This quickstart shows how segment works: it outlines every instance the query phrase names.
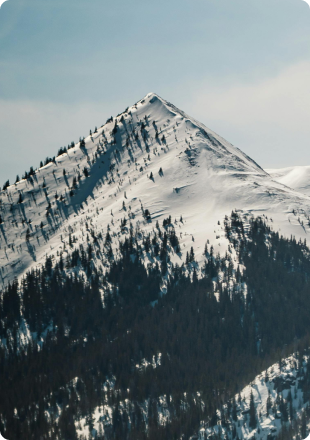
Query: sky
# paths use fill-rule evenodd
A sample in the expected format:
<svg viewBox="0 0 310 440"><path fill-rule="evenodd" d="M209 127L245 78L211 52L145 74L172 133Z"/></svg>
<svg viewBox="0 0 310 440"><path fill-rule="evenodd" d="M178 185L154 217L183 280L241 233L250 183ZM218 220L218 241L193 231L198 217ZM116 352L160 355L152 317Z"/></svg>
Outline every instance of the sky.
<svg viewBox="0 0 310 440"><path fill-rule="evenodd" d="M157 0L7 0L0 9L0 186L8 179L13 183L17 174L21 175L32 166L37 167L46 156L54 156L60 148L89 134L89 130L101 125L112 115L118 114L150 92L155 92L200 121L249 155L263 167L272 168L310 164L310 7L301 0Z"/></svg>

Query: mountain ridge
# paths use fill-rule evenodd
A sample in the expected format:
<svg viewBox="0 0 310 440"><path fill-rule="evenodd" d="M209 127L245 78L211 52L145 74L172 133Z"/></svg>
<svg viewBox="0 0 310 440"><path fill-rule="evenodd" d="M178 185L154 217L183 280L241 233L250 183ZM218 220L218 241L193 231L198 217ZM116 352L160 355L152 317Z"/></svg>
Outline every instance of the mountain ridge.
<svg viewBox="0 0 310 440"><path fill-rule="evenodd" d="M273 180L264 170L245 154L215 133L154 93L151 93L115 118L111 118L97 131L88 136L28 177L0 192L0 213L2 220L0 235L0 261L2 286L16 278L20 278L29 270L43 263L47 255L55 255L67 247L70 233L75 235L75 241L84 240L78 221L83 224L85 236L87 219L91 217L96 229L103 234L113 218L118 223L124 215L134 223L145 224L143 228L147 231L151 228L145 221L143 210L147 208L153 221L171 215L173 219L183 216L184 220L180 233L182 256L174 259L183 262L192 245L197 255L203 255L203 248L208 238L219 252L224 253L228 244L222 228L219 224L234 209L254 214L260 213L272 218L274 227L286 236L294 235L306 239L310 209L310 198ZM298 221L293 213L299 212ZM123 204L131 206L124 210Z"/></svg>

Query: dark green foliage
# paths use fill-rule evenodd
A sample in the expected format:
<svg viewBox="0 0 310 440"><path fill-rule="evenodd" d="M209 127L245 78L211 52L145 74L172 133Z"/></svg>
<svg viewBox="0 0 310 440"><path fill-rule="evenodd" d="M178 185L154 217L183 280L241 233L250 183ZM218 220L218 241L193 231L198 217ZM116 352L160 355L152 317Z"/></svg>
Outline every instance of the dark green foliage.
<svg viewBox="0 0 310 440"><path fill-rule="evenodd" d="M251 429L255 429L257 425L256 411L255 406L254 399L252 391L251 390L250 400L250 404L249 415L250 419L249 422L249 426Z"/></svg>
<svg viewBox="0 0 310 440"><path fill-rule="evenodd" d="M147 209L145 209L143 213L144 214L144 218L147 220L150 220L151 219L151 215L149 210Z"/></svg>
<svg viewBox="0 0 310 440"><path fill-rule="evenodd" d="M58 151L57 157L63 154L67 153L67 148L65 147L61 147Z"/></svg>
<svg viewBox="0 0 310 440"><path fill-rule="evenodd" d="M285 240L269 230L261 220L252 220L246 237L241 219L234 215L231 224L227 224L227 234L245 268L244 273L238 275L240 283L246 283L248 288L246 300L239 284L228 290L227 284L219 281L218 272L224 280L232 279L233 273L228 254L224 258L216 257L211 246L206 256L202 279L197 280L194 250L189 253L188 273L184 267L170 266L166 295L160 296L161 274L167 274L170 250L178 241L170 218L162 233L158 225L155 235L143 237L143 246L137 244L131 224L129 228L130 237L119 243L120 257L114 260L109 230L105 238L105 251L111 265L104 276L99 276L93 263L96 247L95 232L90 232L93 239L86 248L74 249L71 256L60 256L56 267L50 257L40 270L29 272L20 285L16 281L1 294L0 309L0 337L8 339L9 356L0 348L0 379L2 395L0 403L0 423L6 422L2 434L8 438L47 438L52 422L43 415L46 410L55 411L58 405L64 407L58 425L54 425L54 438L65 440L75 439L74 420L84 415L92 423L90 415L93 408L105 401L114 407L113 420L104 438L128 440L157 439L189 438L197 428L201 419L206 418L216 422L216 410L267 365L278 360L278 350L294 342L296 337L303 341L308 335L310 301L308 280L310 272L309 252L305 245L294 240ZM36 344L30 344L25 351L18 351L19 341L18 331L23 316L36 336L44 335L44 342L39 351ZM159 426L157 400L161 395L172 396L168 404L172 417L167 426ZM157 247L162 266L145 267L141 259L144 252L156 254ZM148 413L149 429L148 434L138 403L148 398L150 402ZM118 395L109 390L103 392L102 385L110 375L115 376ZM279 402L283 421L291 419L292 409L288 411L289 398ZM310 367L301 384L305 395L310 397ZM252 396L250 410L250 427L255 428L257 421ZM132 409L121 413L119 401L130 399ZM180 402L187 392L187 412L180 411ZM228 409L236 421L236 405L234 400ZM73 271L82 268L87 277L87 282ZM197 402L197 389L206 405L203 409ZM160 352L160 362L155 369L151 366L153 357L158 358ZM151 365L140 370L141 359L146 359ZM72 270L72 275L66 275L64 268ZM213 295L216 282L217 298ZM70 384L78 377L75 387ZM13 416L16 407L19 417Z"/></svg>
<svg viewBox="0 0 310 440"><path fill-rule="evenodd" d="M4 192L10 185L10 183L8 179L4 184L2 189L3 189Z"/></svg>
<svg viewBox="0 0 310 440"><path fill-rule="evenodd" d="M46 157L45 162L44 160L44 165L46 165L52 162L55 162L55 157L51 158Z"/></svg>
<svg viewBox="0 0 310 440"><path fill-rule="evenodd" d="M165 227L171 225L171 216L169 216L169 217L163 220L163 226Z"/></svg>
<svg viewBox="0 0 310 440"><path fill-rule="evenodd" d="M270 390L268 390L268 396L267 400L266 407L267 414L269 414L270 411L272 406L271 398L270 394Z"/></svg>
<svg viewBox="0 0 310 440"><path fill-rule="evenodd" d="M115 122L114 128L113 126L112 134L115 135L117 132L118 128L117 123L117 119Z"/></svg>

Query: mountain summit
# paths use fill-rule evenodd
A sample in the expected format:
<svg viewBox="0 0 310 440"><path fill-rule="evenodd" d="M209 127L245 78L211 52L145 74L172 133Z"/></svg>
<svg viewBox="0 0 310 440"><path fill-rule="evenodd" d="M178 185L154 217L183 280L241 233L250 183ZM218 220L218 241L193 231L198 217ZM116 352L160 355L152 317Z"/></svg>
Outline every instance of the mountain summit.
<svg viewBox="0 0 310 440"><path fill-rule="evenodd" d="M208 238L215 247L216 252L226 250L227 244L221 224L225 216L235 209L251 214L262 214L273 219L273 226L287 236L305 237L306 233L310 203L310 197L273 180L271 176L245 154L215 133L154 93L150 93L116 117L111 117L104 125L76 143L60 150L57 157L47 160L36 170L31 169L22 180L10 186L6 185L0 195L0 282L5 285L16 277L21 277L30 269L42 264L48 255L56 258L62 251L67 252L85 241L90 230L105 235L108 224L112 233L119 234L118 228L123 219L139 226L145 232L151 230L157 221L170 216L173 220L182 218L178 231L182 255L174 258L181 261L192 246L197 256L202 254L205 243Z"/></svg>

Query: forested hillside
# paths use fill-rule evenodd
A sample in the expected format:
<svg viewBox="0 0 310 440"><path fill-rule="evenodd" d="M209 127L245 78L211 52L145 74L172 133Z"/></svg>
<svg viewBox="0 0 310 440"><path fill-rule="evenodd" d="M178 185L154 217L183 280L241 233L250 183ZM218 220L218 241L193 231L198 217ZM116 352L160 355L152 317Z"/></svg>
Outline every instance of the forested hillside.
<svg viewBox="0 0 310 440"><path fill-rule="evenodd" d="M309 312L310 308L309 279L310 269L309 250L306 243L281 237L267 226L263 218L245 217L234 212L223 221L229 245L226 256L215 255L212 247L207 242L203 253L204 263L201 276L197 277L197 264L194 250L188 253L185 263L180 266L171 263L170 256L179 247L174 232L175 228L169 217L155 226L151 234L143 237L129 225L130 237L119 241L119 256L116 260L112 253L109 232L103 239L107 258L111 261L107 273L98 273L91 263L97 247L95 236L85 250L83 246L55 263L48 257L43 268L29 272L21 282L14 282L3 292L1 304L1 337L2 343L0 369L2 398L0 403L1 431L6 438L71 440L79 438L116 439L187 439L200 429L202 423L212 426L219 417L218 411L263 370L295 350L299 351L301 362L304 348L309 344ZM31 342L23 343L22 327L27 324L32 335ZM256 438L265 438L266 431L258 432L257 425L252 425ZM153 264L143 265L143 256L147 252L153 260ZM229 438L236 438L238 431L231 429L224 434ZM166 294L160 292L164 278L167 288ZM309 399L308 391L303 394L306 403ZM220 436L213 430L208 436ZM78 267L81 275L71 270Z"/></svg>
<svg viewBox="0 0 310 440"><path fill-rule="evenodd" d="M245 154L208 128L154 93L150 94L84 137L59 149L58 154L32 167L12 184L5 182L0 193L0 432L8 439L51 439L186 440L191 438L260 439L303 435L307 427L309 320L310 303L309 288L310 260L306 239L310 231L310 197L298 191L306 186L306 171L296 181L296 170L281 170L270 175ZM293 374L291 398L273 382L259 379L264 369L275 382L284 374L281 365L287 365L287 374ZM272 394L267 404L266 389Z"/></svg>

